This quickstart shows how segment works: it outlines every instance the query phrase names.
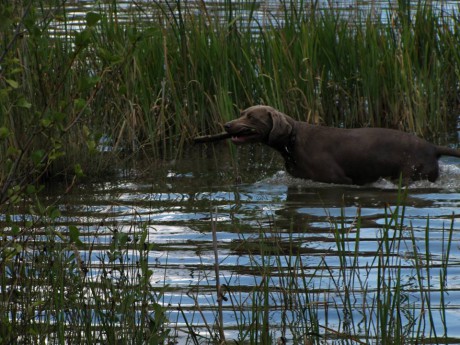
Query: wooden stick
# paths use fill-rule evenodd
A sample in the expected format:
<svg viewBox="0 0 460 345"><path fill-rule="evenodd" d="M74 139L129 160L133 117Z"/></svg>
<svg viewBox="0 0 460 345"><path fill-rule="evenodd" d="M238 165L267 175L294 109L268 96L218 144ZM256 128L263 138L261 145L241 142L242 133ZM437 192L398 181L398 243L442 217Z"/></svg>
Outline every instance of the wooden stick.
<svg viewBox="0 0 460 345"><path fill-rule="evenodd" d="M221 133L212 135L208 135L196 137L194 138L194 142L196 143L200 143L213 142L226 139L231 137L231 135L225 132L223 132Z"/></svg>

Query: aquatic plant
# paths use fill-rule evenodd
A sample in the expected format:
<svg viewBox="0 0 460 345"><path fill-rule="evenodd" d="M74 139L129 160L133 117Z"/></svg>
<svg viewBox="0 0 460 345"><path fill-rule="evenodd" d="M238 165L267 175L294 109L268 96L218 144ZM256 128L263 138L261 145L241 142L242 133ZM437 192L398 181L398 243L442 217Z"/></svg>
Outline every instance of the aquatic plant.
<svg viewBox="0 0 460 345"><path fill-rule="evenodd" d="M146 229L134 229L128 234L112 228L110 233L99 233L102 237L111 236L110 243L101 250L87 235L83 235L76 226L70 225L66 229L49 226L61 213L55 208L49 206L36 221L20 224L8 219L9 228L2 229L0 275L0 287L1 295L0 317L2 325L0 332L0 342L7 344L18 341L24 343L64 343L70 341L74 343L110 343L163 344L169 336L167 325L166 308L160 303L163 289L154 287L151 280L152 270L148 262L148 256L153 247L148 241ZM134 250L136 260L131 254Z"/></svg>
<svg viewBox="0 0 460 345"><path fill-rule="evenodd" d="M1 185L7 184L11 176L30 169L40 157L45 170L54 174L73 174L73 167L78 163L89 176L108 169L114 156L121 157L126 153L148 152L153 157L178 156L188 147L189 140L196 135L221 131L221 124L237 115L238 110L257 103L269 104L301 120L338 126L382 126L399 128L443 141L442 135L454 128L458 112L459 70L460 59L457 47L460 43L458 12L450 13L435 10L430 3L420 2L414 7L407 7L402 0L396 6L367 13L340 10L332 6L324 8L314 1L282 1L278 7L270 8L249 0L237 5L228 0L221 6L201 1L186 3L180 1L143 3L141 7L121 5L116 2L98 3L90 8L77 9L84 16L76 22L63 2L43 0L37 7L16 2L6 6L1 18L2 26L0 52L2 99L0 110L0 151L9 163L1 166ZM110 144L100 153L100 139Z"/></svg>
<svg viewBox="0 0 460 345"><path fill-rule="evenodd" d="M242 237L235 249L243 255L249 255L251 273L259 279L247 294L228 288L226 295L234 312L238 333L238 342L261 343L285 343L287 338L295 344L318 344L331 341L340 344L387 344L428 343L440 344L449 343L445 314L448 306L445 302L447 270L454 227L454 217L449 227L443 230L443 245L446 249L443 258L435 257L430 253L430 223L428 218L424 235L425 243L420 243L413 227L408 223L405 215L407 191L400 190L396 205L385 209L385 221L378 230L378 247L373 251L365 250L366 239L361 240L362 215L358 212L352 222L343 212L339 217L330 218L335 247L322 253L318 264L313 266L308 263L315 252L308 249L309 236L303 238L291 228L286 238L286 229L277 227L276 223L270 228L261 228L259 235L252 238ZM442 317L432 317L435 313Z"/></svg>
<svg viewBox="0 0 460 345"><path fill-rule="evenodd" d="M429 3L420 3L413 9L403 0L388 13L388 21L358 12L355 17L334 8L318 8L315 2L281 2L280 12L263 11L258 2L246 0L240 8L230 0L217 10L200 0L193 9L181 1L143 3L141 10L114 2L99 2L85 12L77 26L65 2L43 0L37 4L12 1L0 8L0 204L2 216L0 250L0 342L44 342L50 340L62 343L70 339L77 343L114 341L164 343L175 329L161 300L166 289L151 285L152 269L145 260L155 244L149 243L145 229L132 228L128 235L114 227L92 230L110 241L109 248L97 245L76 226L54 225L61 214L57 207L44 206L38 197L42 181L60 174L71 188L77 176L102 174L116 164L114 159L146 152L155 157L174 157L182 154L193 136L216 131L240 109L259 102L272 105L299 119L339 126L394 126L426 136L440 137L455 126L458 109L460 42L458 13L435 12ZM257 241L242 243L251 260L251 269L263 278L243 299L230 289L224 294L232 304L240 341L267 342L274 340L270 320L270 300L282 300L281 311L286 317L280 333L297 341L321 342L325 337L345 343L445 341L447 335L433 325L431 315L438 312L446 318L444 297L434 309L429 293L434 290L446 294L445 280L453 227L445 230L447 254L440 260L439 285L427 284L430 255L428 236L422 249L404 220L404 202L387 211L387 222L381 229L381 246L363 265L359 242L360 214L352 225L341 219L330 222L341 265L331 265L326 258L314 269L308 266L293 236L287 248L276 241L277 227L262 229ZM195 336L193 320L185 320L191 341L224 340L222 321L208 327L210 335ZM412 261L413 279L408 286L400 265L403 259ZM370 287L366 280L369 267L379 271L378 285ZM408 259L394 254L403 242L412 244ZM312 286L312 277L320 274L330 284L327 288ZM416 295L426 313L418 315L412 297ZM289 271L284 270L281 260L289 262ZM15 215L25 212L30 216L21 218ZM139 260L131 261L133 251Z"/></svg>
<svg viewBox="0 0 460 345"><path fill-rule="evenodd" d="M427 218L426 226L413 227L410 221L418 219L406 215L406 191L391 191L392 205L372 212L372 220L357 206L355 214L338 207L334 217L325 210L320 236L305 219L296 219L296 214L270 216L266 219L250 218L230 199L216 200L218 209L210 209L210 218L197 223L186 222L200 236L188 242L186 251L171 238L162 241L149 214L158 214L158 205L150 198L143 203L136 199L132 212L126 212L125 205L116 204L102 216L98 207L91 211L87 201L66 208L67 201L52 202L52 197L27 203L28 213L18 208L15 216L9 216L2 222L0 248L0 294L1 342L8 343L17 338L24 342L64 342L81 343L96 342L151 343L156 344L177 340L196 344L229 342L252 343L271 343L285 339L296 344L331 342L343 344L401 343L447 343L449 334L448 317L456 289L455 280L448 283L448 270L455 270L459 263L456 256L454 215L449 227L440 229ZM157 197L162 207L177 209L177 201L166 200L161 192ZM219 232L231 233L232 242L218 242ZM195 211L200 199L185 200ZM211 200L206 198L200 201L207 205ZM186 262L192 256L195 263ZM236 186L233 193L241 193ZM263 207L270 208L264 200Z"/></svg>

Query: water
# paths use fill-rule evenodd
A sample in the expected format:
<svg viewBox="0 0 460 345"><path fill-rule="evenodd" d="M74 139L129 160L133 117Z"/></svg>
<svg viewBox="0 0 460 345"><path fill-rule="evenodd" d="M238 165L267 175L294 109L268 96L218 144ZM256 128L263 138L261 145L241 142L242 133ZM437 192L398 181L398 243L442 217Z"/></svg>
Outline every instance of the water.
<svg viewBox="0 0 460 345"><path fill-rule="evenodd" d="M441 178L436 183L418 182L409 187L403 225L390 225L388 233L384 231L392 213L397 212L398 196L397 185L384 180L363 187L322 184L293 178L284 173L279 157L270 150L239 149L237 163L231 163L232 159L225 148L217 153L191 155L190 159L152 164L137 178L120 177L106 181L80 185L60 201L61 225L74 224L81 229L83 241L98 248L89 252L81 251L80 255L89 268L88 274L96 281L100 279L101 253L108 249L115 233L126 233L133 238L146 228L149 242L155 245L148 255L148 265L152 270L151 283L159 288L167 287L160 303L168 307L168 318L177 331L180 343L185 342L188 323L201 335L209 335L206 325L213 325L216 317L216 280L212 230L216 230L220 282L223 286L227 300L223 302L223 317L227 339L237 339L241 325L249 328L252 307L263 299L263 285L268 289L270 330L275 339L283 335L292 343L296 333L307 333L309 328L302 311L292 306L310 303L319 315L319 324L327 331L344 332L352 327L346 320L354 320L352 334L360 333L359 322L366 323L362 315L379 313L370 307L375 300L380 278L386 277L389 287L400 278L404 299L401 306L413 311L421 325L428 325L427 297L438 336L443 335L441 310L446 312L447 335L460 341L460 331L457 325L460 314L460 211L460 161L453 159L443 159ZM352 305L343 300L345 287L350 289ZM386 253L385 271L378 264L379 254ZM132 262L139 260L139 252L133 251L127 255ZM401 238L384 249L385 238ZM449 254L445 251L451 228L452 244ZM373 325L370 332L376 332L379 327ZM286 328L285 323L292 323L294 328ZM417 278L417 266L422 275Z"/></svg>
<svg viewBox="0 0 460 345"><path fill-rule="evenodd" d="M367 1L357 0L291 0L282 2L270 0L264 1L249 1L231 1L233 14L232 19L238 18L244 26L251 13L255 30L261 25L272 25L276 27L283 24L286 11L293 7L297 8L296 12L306 14L316 10L318 15L324 10L332 10L353 22L357 22L368 16L372 18L386 22L397 20L398 1L380 0L371 0ZM64 27L62 22L56 21L50 26L56 28L58 33L68 29L80 31L86 22L85 17L87 12L93 11L98 12L110 8L116 4L117 8L117 22L130 22L134 19L138 24L143 23L147 25L157 25L165 22L165 13L169 16L177 16L181 14L184 18L210 15L213 18L221 18L228 21L228 0L206 1L182 1L180 8L175 1L147 2L119 1L107 4L85 0L66 3L67 20ZM458 0L432 0L425 3L430 3L435 12L439 12L448 17L457 15L459 10ZM422 1L413 0L410 7L415 10Z"/></svg>
<svg viewBox="0 0 460 345"><path fill-rule="evenodd" d="M401 300L396 302L405 316L403 324L417 323L422 330L429 329L432 321L437 335L451 337L460 342L460 330L457 325L460 314L460 227L458 223L460 198L460 161L443 159L441 179L436 183L420 182L410 185L402 225L391 215L400 213L397 187L385 179L364 187L328 185L291 178L284 173L278 157L265 150L242 149L236 162L226 150L206 155L191 154L188 159L166 163L156 161L150 168L141 167L136 178L121 175L98 183L80 184L58 202L61 216L55 224L64 234L71 225L77 227L82 234L80 239L92 249L77 251L88 270L87 274L95 283L106 277L103 265L114 265L107 279L120 280L116 267L105 254L112 246L116 234L127 234L132 241L146 230L148 242L153 245L147 256L151 284L164 292L159 302L169 310L167 316L180 342L186 342L191 326L195 332L209 338L217 315L216 281L219 277L225 296L222 314L227 339L238 339L252 325L255 305L268 305L269 330L275 339L282 336L292 343L311 330L311 313L316 313L322 334L327 340L347 334L365 338L364 328L374 335L382 331L376 319L384 317L376 304L378 292L401 290ZM361 11L371 11L385 20L391 13L390 1L339 1L321 3L326 7L330 4L347 15L362 15ZM66 23L71 30L78 30L87 11L94 10L91 2L80 2L68 12L74 20ZM277 7L270 3L259 8L253 17L263 24L276 17ZM456 1L432 1L441 12L451 13L459 8ZM137 250L127 250L125 259L134 264L141 256ZM48 199L53 200L63 189L46 191ZM217 239L218 256L216 260L212 234L214 228ZM16 219L31 218L30 214L18 214ZM132 11L131 2L120 5ZM450 252L447 248L448 237L452 236ZM202 15L198 6L192 14ZM153 18L152 12L146 11L147 19ZM220 274L214 270L217 259Z"/></svg>

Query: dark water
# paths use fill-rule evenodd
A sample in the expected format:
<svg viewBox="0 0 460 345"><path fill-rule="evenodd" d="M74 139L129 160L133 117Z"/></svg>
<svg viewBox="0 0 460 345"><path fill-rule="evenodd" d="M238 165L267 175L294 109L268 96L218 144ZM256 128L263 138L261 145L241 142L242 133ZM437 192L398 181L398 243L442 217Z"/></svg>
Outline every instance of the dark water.
<svg viewBox="0 0 460 345"><path fill-rule="evenodd" d="M375 305L376 290L383 276L390 283L398 275L405 299L401 304L413 313L422 326L428 327L428 308L438 334L460 339L458 321L460 314L460 160L443 159L441 179L437 183L417 182L409 187L402 225L392 225L391 214L398 212L398 187L387 180L362 187L329 185L291 178L284 173L279 157L268 150L240 149L233 158L225 147L217 151L210 150L207 154L194 154L183 160L152 163L142 169L142 174L136 178L117 177L103 182L80 185L62 200L63 222L77 225L85 235L82 239L97 246L98 250L81 254L94 280L98 280L101 273L97 268L104 246L108 246L115 230L133 235L145 228L148 232L148 241L157 245L149 254L149 265L153 271L151 282L158 287L168 286L161 302L169 308L168 317L172 325L178 326L178 338L185 342L186 324L192 324L201 335L209 334L205 324L213 324L216 317L216 280L212 230L216 230L220 283L224 285L228 300L223 302L223 316L228 338L238 339L238 327L250 324L252 307L260 302L262 285L268 289L270 330L275 338L283 335L292 341L292 333L306 333L309 327L298 309L288 306L286 296L299 305L308 299L319 316L319 323L328 329L343 331L348 327L346 318L354 319L353 334L359 333L359 323L365 323L365 317L377 313ZM383 251L387 256L387 271L383 272L377 261ZM388 248L383 248L386 236L401 238ZM345 287L351 291L351 305L342 299ZM450 252L446 252L449 234L452 236ZM378 332L378 326L370 326L371 332ZM132 261L139 255L133 250ZM286 322L295 325L287 329ZM417 278L417 267L422 276Z"/></svg>

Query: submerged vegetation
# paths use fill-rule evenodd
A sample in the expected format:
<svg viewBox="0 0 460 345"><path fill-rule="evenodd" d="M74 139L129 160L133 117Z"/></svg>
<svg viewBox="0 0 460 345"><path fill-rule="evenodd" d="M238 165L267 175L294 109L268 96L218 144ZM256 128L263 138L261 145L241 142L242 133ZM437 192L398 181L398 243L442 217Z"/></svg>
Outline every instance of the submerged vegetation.
<svg viewBox="0 0 460 345"><path fill-rule="evenodd" d="M156 287L151 282L152 269L147 259L155 244L149 242L147 230L133 226L129 234L101 225L109 244L100 245L74 225L55 226L62 213L57 206L44 205L38 196L41 181L61 176L70 190L78 176L104 174L124 158L143 152L157 158L181 156L193 136L221 131L220 124L234 117L240 109L257 103L269 104L301 120L335 126L380 126L398 128L442 141L441 135L455 129L460 108L460 12L447 13L433 8L429 1L410 8L408 0L401 0L382 17L373 12L343 11L333 7L319 8L318 1L281 1L275 9L253 0L210 5L206 2L160 1L136 3L96 2L79 17L65 0L20 1L16 0L0 4L0 242L0 343L42 343L164 343L177 336L162 297L168 286ZM314 286L294 237L285 246L265 245L286 229L260 229L260 239L255 244L243 238L239 249L248 253L252 271L263 279L245 300L217 285L213 295L217 302L226 297L237 320L237 341L266 344L273 342L268 308L271 300L283 301L280 308L287 322L281 332L296 343L309 344L332 340L346 344L373 343L448 343L447 331L432 321L431 313L440 313L445 321L444 292L453 228L445 230L446 255L438 259L439 281L426 283L431 260L428 244L421 253L409 226L404 225L404 197L394 209L390 209L381 231L380 246L371 258L361 255L359 237L361 218L351 225L339 220L331 223L341 263L332 268L325 258L315 271L331 283L320 302ZM222 343L225 339L220 308L214 309L216 324L206 325L207 333L199 336L181 308L177 313L185 318L182 330L190 343ZM402 242L412 243L411 263L414 273L410 292L402 288L401 256L395 254ZM370 288L365 278L371 268L379 271L378 285ZM320 315L324 307L340 317L330 325ZM429 307L431 290L442 296L435 310ZM289 261L290 272L286 272L281 262ZM197 301L196 313L202 313Z"/></svg>

